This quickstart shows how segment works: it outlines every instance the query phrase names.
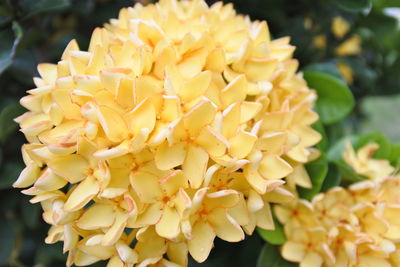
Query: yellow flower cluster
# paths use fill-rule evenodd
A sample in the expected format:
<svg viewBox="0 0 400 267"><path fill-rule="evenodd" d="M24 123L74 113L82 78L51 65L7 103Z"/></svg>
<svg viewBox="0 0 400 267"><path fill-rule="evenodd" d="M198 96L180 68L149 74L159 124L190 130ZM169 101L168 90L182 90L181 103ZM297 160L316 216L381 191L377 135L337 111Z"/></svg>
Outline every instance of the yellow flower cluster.
<svg viewBox="0 0 400 267"><path fill-rule="evenodd" d="M283 223L287 240L282 247L281 253L284 258L290 261L297 262L303 267L320 266L329 266L346 267L350 266L371 267L400 266L400 220L398 215L400 211L400 176L391 176L395 170L386 160L371 159L373 153L378 147L375 143L364 146L356 154L351 146L347 144L344 156L345 161L359 174L364 175L370 179L350 185L348 189L337 187L315 196L311 202L299 199L288 204L276 206L275 211L278 219Z"/></svg>
<svg viewBox="0 0 400 267"><path fill-rule="evenodd" d="M232 243L244 239L244 232L251 234L256 226L266 229L274 229L269 202L281 203L294 196L282 187L283 178L297 170L314 155L312 146L320 140L320 135L309 126L319 118L312 110L316 97L315 92L310 90L300 74L296 74L298 62L291 58L294 50L287 37L271 41L266 21L252 21L247 17L236 14L232 6L216 3L210 7L202 0L184 1L165 0L144 7L140 4L120 10L118 19L113 19L103 28L95 28L87 51L80 51L76 41L71 41L57 64L38 64L39 77L34 79L37 88L30 90L20 103L30 111L16 119L29 142L23 146L22 153L26 167L13 186L26 189L22 193L33 196L31 203L42 203L44 220L51 225L46 242L64 241L64 252L69 252L67 265L85 266L101 260L109 260L108 266L186 266L188 252L197 262L203 262L209 255L215 236ZM311 187L310 181L298 180L294 176L292 182Z"/></svg>

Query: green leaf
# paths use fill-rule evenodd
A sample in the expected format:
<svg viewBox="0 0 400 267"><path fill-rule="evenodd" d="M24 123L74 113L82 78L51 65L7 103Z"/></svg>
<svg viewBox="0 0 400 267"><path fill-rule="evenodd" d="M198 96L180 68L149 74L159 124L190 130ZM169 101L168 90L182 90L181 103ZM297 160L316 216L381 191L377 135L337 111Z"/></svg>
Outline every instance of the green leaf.
<svg viewBox="0 0 400 267"><path fill-rule="evenodd" d="M10 104L3 108L0 112L0 143L4 143L10 135L11 134L16 131L17 127L18 127L17 123L14 122L14 118L15 118L22 114L24 110L23 107L18 104Z"/></svg>
<svg viewBox="0 0 400 267"><path fill-rule="evenodd" d="M327 150L329 145L328 141L328 137L325 131L323 124L319 121L318 121L312 125L312 128L320 133L322 137L321 141L316 145L317 148L322 151L326 151Z"/></svg>
<svg viewBox="0 0 400 267"><path fill-rule="evenodd" d="M321 188L321 192L325 192L332 188L336 186L339 186L341 182L341 177L338 166L332 163L331 162L328 166L328 170L329 170L323 184Z"/></svg>
<svg viewBox="0 0 400 267"><path fill-rule="evenodd" d="M398 166L400 163L400 144L393 144L391 148L391 153L389 158L393 166Z"/></svg>
<svg viewBox="0 0 400 267"><path fill-rule="evenodd" d="M259 255L257 263L257 267L293 267L298 266L285 260L281 257L280 252L277 246L274 246L270 244L266 243L263 247Z"/></svg>
<svg viewBox="0 0 400 267"><path fill-rule="evenodd" d="M69 0L37 0L33 2L29 0L20 0L20 4L24 10L26 14L26 18L45 12L57 11L62 10L70 6L70 4L71 4Z"/></svg>
<svg viewBox="0 0 400 267"><path fill-rule="evenodd" d="M8 29L1 32L0 33L0 41L1 39L0 46L0 75L11 65L16 53L16 50L21 40L23 34L22 29L18 22L13 21L12 25L12 29Z"/></svg>
<svg viewBox="0 0 400 267"><path fill-rule="evenodd" d="M364 10L370 8L372 4L371 0L336 0L336 2L340 8L341 7L344 10L351 12L359 12Z"/></svg>
<svg viewBox="0 0 400 267"><path fill-rule="evenodd" d="M343 77L339 71L335 62L323 62L321 63L316 63L309 65L307 65L304 69L304 71L314 71L326 73L335 77L343 81L344 83L344 81Z"/></svg>
<svg viewBox="0 0 400 267"><path fill-rule="evenodd" d="M312 182L312 188L310 189L303 188L299 187L298 190L301 197L305 199L311 200L315 195L319 193L321 189L328 172L328 162L326 157L323 153L318 159L306 164L305 166L308 173Z"/></svg>
<svg viewBox="0 0 400 267"><path fill-rule="evenodd" d="M279 245L283 244L286 240L282 225L276 220L274 218L275 229L273 230L267 230L259 228L257 228L257 230L260 236L266 241L271 244L275 245Z"/></svg>
<svg viewBox="0 0 400 267"><path fill-rule="evenodd" d="M373 3L374 8L378 8L393 7L400 7L400 1L396 0L374 0Z"/></svg>
<svg viewBox="0 0 400 267"><path fill-rule="evenodd" d="M340 120L347 116L352 110L355 104L353 96L350 90L343 82L336 78L328 74L320 72L314 71L304 71L304 77L308 84L310 88L317 90L318 98L316 108L320 116L321 122L325 124L331 124Z"/></svg>

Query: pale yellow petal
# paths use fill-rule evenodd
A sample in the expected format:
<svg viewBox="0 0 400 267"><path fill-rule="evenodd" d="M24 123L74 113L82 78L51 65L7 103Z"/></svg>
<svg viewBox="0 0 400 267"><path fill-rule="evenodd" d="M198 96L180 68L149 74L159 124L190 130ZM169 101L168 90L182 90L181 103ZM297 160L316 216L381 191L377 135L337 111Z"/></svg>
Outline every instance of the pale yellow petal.
<svg viewBox="0 0 400 267"><path fill-rule="evenodd" d="M168 142L163 142L157 149L155 155L155 162L158 168L162 170L167 170L172 169L175 167L183 164L186 156L186 148L184 143L177 143L170 146L169 146Z"/></svg>
<svg viewBox="0 0 400 267"><path fill-rule="evenodd" d="M89 173L89 164L87 160L83 156L76 154L67 155L55 158L49 161L48 164L49 167L53 172L67 180L72 184L76 183L84 179Z"/></svg>
<svg viewBox="0 0 400 267"><path fill-rule="evenodd" d="M284 259L295 262L301 262L304 258L306 254L306 249L304 245L302 244L291 241L288 241L283 244L281 252Z"/></svg>
<svg viewBox="0 0 400 267"><path fill-rule="evenodd" d="M243 231L240 226L232 217L228 215L224 209L215 209L208 217L209 222L213 227L215 231L217 236L222 239L229 242L236 242L240 241L244 239L244 235Z"/></svg>
<svg viewBox="0 0 400 267"><path fill-rule="evenodd" d="M212 248L214 239L216 235L212 227L207 223L201 222L203 221L199 221L193 226L192 239L188 241L188 249L192 257L199 263L204 262L207 258Z"/></svg>
<svg viewBox="0 0 400 267"><path fill-rule="evenodd" d="M162 214L160 221L157 223L155 228L157 233L162 237L169 239L173 239L177 237L179 235L180 231L179 225L180 221L180 217L178 213L174 208L167 206L165 206L163 211Z"/></svg>
<svg viewBox="0 0 400 267"><path fill-rule="evenodd" d="M89 177L82 181L72 192L65 204L64 209L67 211L74 211L80 209L84 206L99 192L100 188L98 183L95 179L94 177L90 176Z"/></svg>
<svg viewBox="0 0 400 267"><path fill-rule="evenodd" d="M204 179L204 177L208 163L209 158L208 154L205 150L199 147L191 145L188 148L186 158L182 166L183 173L188 177L190 184L191 188L195 188L195 189L200 187Z"/></svg>
<svg viewBox="0 0 400 267"><path fill-rule="evenodd" d="M87 230L91 230L109 227L114 223L115 218L115 214L112 206L104 204L94 204L80 217L76 224L79 228Z"/></svg>

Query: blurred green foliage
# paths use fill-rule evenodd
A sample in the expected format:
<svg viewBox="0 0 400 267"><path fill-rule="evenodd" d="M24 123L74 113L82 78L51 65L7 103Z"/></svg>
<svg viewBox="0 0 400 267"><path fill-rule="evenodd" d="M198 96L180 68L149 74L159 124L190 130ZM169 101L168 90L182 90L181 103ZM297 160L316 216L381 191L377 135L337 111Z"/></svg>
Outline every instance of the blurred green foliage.
<svg viewBox="0 0 400 267"><path fill-rule="evenodd" d="M301 193L309 199L320 190L326 190L341 183L340 177L348 177L350 181L360 179L340 161L345 136L349 136L356 147L373 140L382 145L377 157L388 157L397 165L400 154L400 144L393 145L380 133L366 134L380 129L393 142L400 142L400 107L400 92L400 35L399 22L395 17L388 15L388 7L400 7L400 0L232 0L239 13L249 14L252 19L267 20L271 31L275 38L289 35L297 47L295 55L299 60L306 79L321 94L316 107L323 119L314 126L325 137L318 147L326 156L308 164L307 168L316 187ZM18 131L13 119L24 112L18 101L25 91L34 87L32 77L37 76L36 65L41 62L57 62L69 40L76 39L82 49L86 49L92 30L117 15L120 8L133 5L134 0L0 0L0 220L0 266L65 266L65 258L60 245L47 245L43 243L48 228L41 218L41 209L39 205L31 205L28 198L10 187L24 166L19 152L25 138ZM294 266L282 260L275 245L282 242L282 229L278 227L276 231L265 231L260 234L266 241L256 234L237 244L216 241L215 248L204 266ZM347 29L341 34L335 33L334 20L340 17L346 21ZM356 49L351 52L339 53L337 49L349 40ZM191 266L199 265L191 261Z"/></svg>

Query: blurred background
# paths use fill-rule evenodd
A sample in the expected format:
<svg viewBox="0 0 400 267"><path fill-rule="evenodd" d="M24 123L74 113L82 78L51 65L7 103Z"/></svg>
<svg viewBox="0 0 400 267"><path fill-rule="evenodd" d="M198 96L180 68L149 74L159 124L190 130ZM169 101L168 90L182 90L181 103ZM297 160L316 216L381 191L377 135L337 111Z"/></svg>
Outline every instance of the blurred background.
<svg viewBox="0 0 400 267"><path fill-rule="evenodd" d="M384 133L392 143L400 144L400 61L400 0L231 0L240 14L250 14L251 19L267 20L273 37L291 36L291 43L297 47L295 57L299 59L302 70L318 70L334 76L351 89L356 101L356 107L348 119L323 126L328 143L333 143L340 137L354 133L369 133L378 129ZM62 245L45 245L44 241L48 227L41 219L41 206L29 204L29 198L11 187L23 168L20 149L25 140L12 119L24 112L18 101L25 91L34 88L32 77L37 76L36 64L43 62L57 62L70 39L76 39L82 51L87 49L92 30L117 16L120 8L134 5L136 1L128 0L0 0L0 266L65 266L65 257L62 253ZM243 242L235 244L217 241L210 257L202 266L268 266L268 255L278 248L264 246L264 242L256 233ZM273 266L292 266L289 262ZM399 152L400 145L395 145ZM210 5L215 1L207 1ZM95 266L105 266L101 263Z"/></svg>

